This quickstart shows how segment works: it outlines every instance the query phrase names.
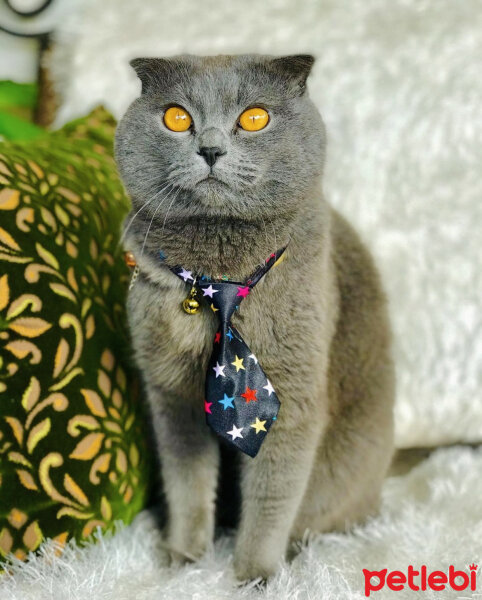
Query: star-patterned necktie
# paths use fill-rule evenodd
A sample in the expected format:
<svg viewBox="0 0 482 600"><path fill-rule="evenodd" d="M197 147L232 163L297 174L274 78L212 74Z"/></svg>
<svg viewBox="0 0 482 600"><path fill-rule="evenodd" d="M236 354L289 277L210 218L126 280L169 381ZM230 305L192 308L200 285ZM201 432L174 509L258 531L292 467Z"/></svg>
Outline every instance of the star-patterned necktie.
<svg viewBox="0 0 482 600"><path fill-rule="evenodd" d="M286 246L272 254L244 283L227 280L214 281L207 277L196 277L189 271L182 267L169 267L173 272L184 281L194 286L201 292L219 319L219 328L214 337L212 354L207 370L205 388L205 410L207 423L216 433L240 450L252 457L256 456L270 428L277 417L280 403L271 383L267 377L254 353L250 350L240 334L231 323L232 314L249 294L257 283L282 256Z"/></svg>

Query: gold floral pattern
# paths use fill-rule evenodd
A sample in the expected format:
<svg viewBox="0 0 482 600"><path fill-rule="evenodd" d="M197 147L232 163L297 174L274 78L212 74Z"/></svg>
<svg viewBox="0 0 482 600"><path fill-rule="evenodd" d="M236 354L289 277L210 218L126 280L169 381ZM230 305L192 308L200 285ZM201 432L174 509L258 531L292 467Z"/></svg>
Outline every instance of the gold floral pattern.
<svg viewBox="0 0 482 600"><path fill-rule="evenodd" d="M98 109L87 118L66 126L62 131L28 144L3 144L0 155L0 556L12 552L21 559L37 548L46 535L64 544L69 537L86 538L97 527L108 528L117 518L129 522L145 502L148 472L137 381L129 365L124 310L124 299L128 275L118 245L120 223L128 207L111 155L114 121L103 109Z"/></svg>

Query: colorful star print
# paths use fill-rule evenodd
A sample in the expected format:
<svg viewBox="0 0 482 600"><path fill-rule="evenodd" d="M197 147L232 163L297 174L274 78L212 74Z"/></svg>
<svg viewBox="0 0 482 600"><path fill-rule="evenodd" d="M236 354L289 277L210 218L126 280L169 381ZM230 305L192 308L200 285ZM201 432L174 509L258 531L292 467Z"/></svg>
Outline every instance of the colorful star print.
<svg viewBox="0 0 482 600"><path fill-rule="evenodd" d="M257 390L253 389L251 389L247 386L245 392L241 394L241 397L245 398L246 402L248 403L253 401L257 401L257 396L256 398Z"/></svg>
<svg viewBox="0 0 482 600"><path fill-rule="evenodd" d="M179 277L183 278L184 281L193 280L192 272L184 269L181 269L183 270L179 273Z"/></svg>
<svg viewBox="0 0 482 600"><path fill-rule="evenodd" d="M231 362L231 364L235 366L237 372L242 369L245 370L245 368L243 364L243 359L238 357L239 356L235 355L235 361Z"/></svg>
<svg viewBox="0 0 482 600"><path fill-rule="evenodd" d="M266 421L266 420L261 421L258 417L256 417L256 421L250 425L250 427L254 428L257 434L261 431L267 432L265 431L267 431L265 427Z"/></svg>
<svg viewBox="0 0 482 600"><path fill-rule="evenodd" d="M203 294L203 296L208 296L211 298L213 298L213 294L214 294L220 291L218 290L213 288L211 284L210 286L206 288L202 288Z"/></svg>
<svg viewBox="0 0 482 600"><path fill-rule="evenodd" d="M219 327L214 336L211 357L206 375L205 392L205 413L207 423L218 435L241 451L252 457L256 456L262 443L276 419L281 404L266 374L259 363L257 356L248 348L241 335L231 322L232 314L237 320L237 312L242 301L250 294L257 283L269 270L283 253L283 249L270 256L244 283L231 281L225 276L211 279L203 278L203 274L188 271L182 267L170 267L173 272L190 285L194 282L205 298L204 306L215 313L219 323ZM185 315L188 319L197 317Z"/></svg>
<svg viewBox="0 0 482 600"><path fill-rule="evenodd" d="M216 378L220 376L225 377L224 370L226 366L224 365L219 365L219 363L217 362L215 367L213 367L213 371L214 370L216 374Z"/></svg>
<svg viewBox="0 0 482 600"><path fill-rule="evenodd" d="M250 290L249 286L245 286L241 287L238 286L238 292L237 296L244 298L249 294Z"/></svg>
<svg viewBox="0 0 482 600"><path fill-rule="evenodd" d="M223 399L217 401L222 404L225 410L228 408L234 408L233 403L235 399L235 397L230 397L225 393Z"/></svg>
<svg viewBox="0 0 482 600"><path fill-rule="evenodd" d="M270 381L268 379L267 381L267 385L263 386L263 389L266 389L268 393L268 396L272 396L271 395L274 391L274 389Z"/></svg>
<svg viewBox="0 0 482 600"><path fill-rule="evenodd" d="M237 438L243 438L242 434L241 433L243 429L244 428L237 428L233 423L233 427L231 431L227 431L228 434L232 436L232 440L234 440Z"/></svg>

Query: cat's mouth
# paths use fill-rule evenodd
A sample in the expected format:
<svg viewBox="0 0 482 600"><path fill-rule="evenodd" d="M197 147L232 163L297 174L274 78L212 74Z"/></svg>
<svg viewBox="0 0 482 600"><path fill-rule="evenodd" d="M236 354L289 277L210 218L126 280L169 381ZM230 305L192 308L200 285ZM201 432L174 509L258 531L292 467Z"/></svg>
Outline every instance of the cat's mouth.
<svg viewBox="0 0 482 600"><path fill-rule="evenodd" d="M233 191L231 186L217 175L210 174L198 180L192 188L193 196L202 206L211 210L213 209L217 211L222 207L226 205L226 199L231 196Z"/></svg>
<svg viewBox="0 0 482 600"><path fill-rule="evenodd" d="M199 180L196 185L204 184L205 185L213 185L220 184L226 186L227 184L215 175L213 173L209 173L207 176Z"/></svg>

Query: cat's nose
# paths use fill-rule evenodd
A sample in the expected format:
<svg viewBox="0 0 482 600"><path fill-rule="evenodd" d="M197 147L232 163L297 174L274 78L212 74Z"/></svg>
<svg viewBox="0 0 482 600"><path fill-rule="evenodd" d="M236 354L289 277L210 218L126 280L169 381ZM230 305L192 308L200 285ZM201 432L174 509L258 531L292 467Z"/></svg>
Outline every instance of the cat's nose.
<svg viewBox="0 0 482 600"><path fill-rule="evenodd" d="M217 160L219 156L220 156L226 153L220 148L216 146L217 147L201 147L197 153L202 156L210 167L214 165Z"/></svg>

